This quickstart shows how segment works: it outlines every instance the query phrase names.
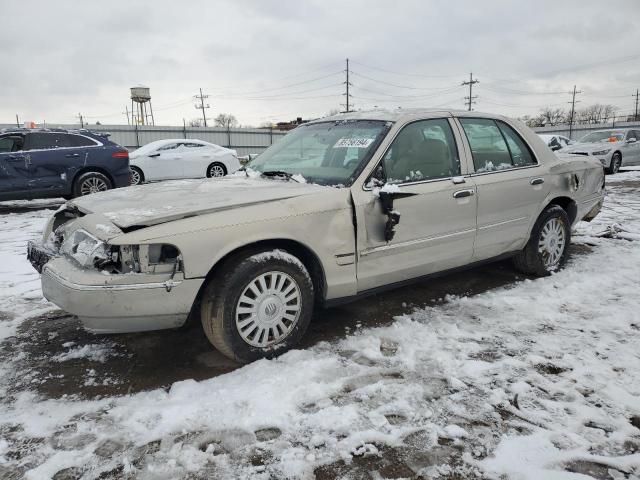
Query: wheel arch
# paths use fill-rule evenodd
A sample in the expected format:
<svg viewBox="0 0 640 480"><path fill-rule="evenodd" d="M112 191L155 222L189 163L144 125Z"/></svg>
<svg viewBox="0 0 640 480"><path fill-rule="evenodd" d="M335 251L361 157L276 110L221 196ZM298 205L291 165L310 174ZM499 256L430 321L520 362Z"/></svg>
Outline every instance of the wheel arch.
<svg viewBox="0 0 640 480"><path fill-rule="evenodd" d="M131 165L130 163L130 169L132 169L134 168L140 171L142 177L141 181L145 182L146 176L143 169L138 165Z"/></svg>
<svg viewBox="0 0 640 480"><path fill-rule="evenodd" d="M559 196L551 199L544 207L543 211L551 205L555 205L559 206L565 210L570 220L572 226L575 221L577 216L578 211L577 204L572 198L564 196Z"/></svg>
<svg viewBox="0 0 640 480"><path fill-rule="evenodd" d="M224 266L241 258L268 249L280 249L284 250L298 258L303 264L311 276L313 287L316 294L315 299L316 305L321 305L324 300L326 292L326 276L324 268L317 254L308 246L299 241L285 238L273 238L267 239L259 240L236 247L232 249L219 258L210 269L205 278L195 298L192 314L198 311L195 305L199 305L204 289L209 282Z"/></svg>
<svg viewBox="0 0 640 480"><path fill-rule="evenodd" d="M112 185L115 185L115 181L113 177L108 170L98 166L84 166L74 173L73 178L70 184L70 189L72 193L76 181L82 174L90 172L95 172L100 173L104 175L108 178Z"/></svg>

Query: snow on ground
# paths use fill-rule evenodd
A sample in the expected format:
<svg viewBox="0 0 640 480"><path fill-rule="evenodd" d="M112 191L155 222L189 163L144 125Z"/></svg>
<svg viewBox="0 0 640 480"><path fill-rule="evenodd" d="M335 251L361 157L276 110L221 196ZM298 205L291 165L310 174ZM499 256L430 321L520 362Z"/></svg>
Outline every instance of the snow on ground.
<svg viewBox="0 0 640 480"><path fill-rule="evenodd" d="M547 278L524 281L471 297L449 297L445 304L417 310L386 327L363 329L341 341L325 342L305 350L292 351L276 359L260 361L207 381L179 381L166 389L92 400L69 397L47 400L28 390L13 391L7 384L0 414L0 472L30 478L149 478L397 478L401 477L527 479L640 478L640 244L633 239L640 234L640 172L627 172L615 178L601 215L590 224L579 224L574 240L585 245L586 254L575 255L565 269ZM50 307L40 299L36 276L24 259L24 241L37 235L48 212L0 216L2 258L10 261L1 272L0 308L5 311L1 330L5 338L25 316ZM621 236L609 225L618 224L629 236Z"/></svg>

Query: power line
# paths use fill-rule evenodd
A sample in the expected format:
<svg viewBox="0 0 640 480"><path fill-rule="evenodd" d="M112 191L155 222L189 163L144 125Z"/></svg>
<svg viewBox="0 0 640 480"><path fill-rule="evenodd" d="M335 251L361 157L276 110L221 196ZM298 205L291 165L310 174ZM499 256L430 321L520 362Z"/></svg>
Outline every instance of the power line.
<svg viewBox="0 0 640 480"><path fill-rule="evenodd" d="M468 105L468 111L472 111L472 104L477 103L473 100L478 97L477 96L473 96L472 92L473 90L473 85L480 82L478 80L474 80L472 72L470 74L470 80L468 81L464 81L460 84L463 86L469 85L469 96L464 98L468 100L468 101L464 103Z"/></svg>
<svg viewBox="0 0 640 480"><path fill-rule="evenodd" d="M353 75L364 78L371 81L398 88L402 88L414 90L437 90L443 87L419 87L411 85L401 85L381 80L353 71L352 72Z"/></svg>
<svg viewBox="0 0 640 480"><path fill-rule="evenodd" d="M359 62L352 60L352 63L371 69L400 76L418 77L427 78L454 78L459 76L459 74L451 75L430 75L411 73L403 73L390 70L374 66L369 65Z"/></svg>

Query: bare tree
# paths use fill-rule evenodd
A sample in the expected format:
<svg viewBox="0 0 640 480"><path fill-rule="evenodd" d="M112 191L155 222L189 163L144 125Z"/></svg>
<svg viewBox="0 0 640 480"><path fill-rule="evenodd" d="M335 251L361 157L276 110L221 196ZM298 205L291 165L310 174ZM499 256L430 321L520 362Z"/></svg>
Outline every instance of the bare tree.
<svg viewBox="0 0 640 480"><path fill-rule="evenodd" d="M537 117L532 117L529 115L524 115L519 119L531 128L544 126L544 123L541 115L535 116Z"/></svg>
<svg viewBox="0 0 640 480"><path fill-rule="evenodd" d="M201 118L197 118L189 121L188 124L191 127L202 127L203 125L203 119Z"/></svg>
<svg viewBox="0 0 640 480"><path fill-rule="evenodd" d="M220 113L214 120L214 122L217 127L232 128L238 126L238 121L234 115L230 114Z"/></svg>
<svg viewBox="0 0 640 480"><path fill-rule="evenodd" d="M582 109L576 113L576 118L579 123L590 124L594 124L605 123L614 116L617 109L616 106L609 104L592 104Z"/></svg>
<svg viewBox="0 0 640 480"><path fill-rule="evenodd" d="M543 125L548 125L552 126L557 125L566 121L567 115L564 109L560 108L545 107L540 110L539 118Z"/></svg>

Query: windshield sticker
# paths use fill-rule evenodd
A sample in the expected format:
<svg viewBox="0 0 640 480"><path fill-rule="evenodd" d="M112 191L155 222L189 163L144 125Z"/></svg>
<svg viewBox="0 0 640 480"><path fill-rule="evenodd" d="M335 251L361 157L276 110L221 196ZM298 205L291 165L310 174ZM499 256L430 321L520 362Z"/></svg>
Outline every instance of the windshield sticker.
<svg viewBox="0 0 640 480"><path fill-rule="evenodd" d="M370 138L340 138L332 148L349 148L353 147L358 148L367 148L374 140Z"/></svg>

